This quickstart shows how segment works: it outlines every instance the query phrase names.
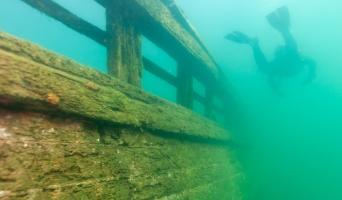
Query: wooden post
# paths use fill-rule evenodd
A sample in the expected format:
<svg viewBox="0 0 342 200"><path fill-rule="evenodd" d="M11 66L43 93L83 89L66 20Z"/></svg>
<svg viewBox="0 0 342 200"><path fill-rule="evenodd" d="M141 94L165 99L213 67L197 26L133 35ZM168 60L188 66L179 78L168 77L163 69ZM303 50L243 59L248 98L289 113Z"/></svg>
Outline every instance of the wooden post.
<svg viewBox="0 0 342 200"><path fill-rule="evenodd" d="M190 109L192 109L193 105L193 79L191 74L191 70L189 69L189 65L187 65L184 63L179 63L177 73L178 84L177 93L177 103L181 105Z"/></svg>
<svg viewBox="0 0 342 200"><path fill-rule="evenodd" d="M119 0L114 2L111 7L107 7L106 11L107 25L108 42L107 49L107 62L108 70L109 74L119 79L131 84L139 87L140 85L142 70L141 36L141 35L134 24L134 16L128 9L123 0Z"/></svg>
<svg viewBox="0 0 342 200"><path fill-rule="evenodd" d="M205 116L211 119L214 119L213 108L213 92L211 88L210 87L206 87L205 94L205 106L204 104L205 110Z"/></svg>

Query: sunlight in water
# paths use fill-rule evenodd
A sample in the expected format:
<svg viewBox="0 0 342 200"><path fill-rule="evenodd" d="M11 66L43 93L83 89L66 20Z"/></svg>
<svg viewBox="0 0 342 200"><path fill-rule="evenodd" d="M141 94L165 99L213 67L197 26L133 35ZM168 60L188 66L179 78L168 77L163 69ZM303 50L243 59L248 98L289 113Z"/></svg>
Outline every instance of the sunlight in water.
<svg viewBox="0 0 342 200"><path fill-rule="evenodd" d="M278 8L279 7L286 5L286 2L283 0L259 0L260 3L257 5L259 5L259 9L261 13L269 13Z"/></svg>

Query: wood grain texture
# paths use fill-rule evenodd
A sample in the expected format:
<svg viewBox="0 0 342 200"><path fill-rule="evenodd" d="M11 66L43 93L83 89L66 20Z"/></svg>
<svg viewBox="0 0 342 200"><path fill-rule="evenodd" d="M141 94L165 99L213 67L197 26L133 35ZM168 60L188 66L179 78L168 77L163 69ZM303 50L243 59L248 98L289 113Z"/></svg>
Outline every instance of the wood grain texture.
<svg viewBox="0 0 342 200"><path fill-rule="evenodd" d="M77 64L68 59L46 51L34 45L14 39L12 37L2 34L0 38L0 74L2 78L0 81L0 96L4 96L18 103L29 105L33 108L40 110L50 109L72 114L96 120L125 125L148 128L148 129L181 134L216 140L230 141L230 136L225 129L221 128L214 122L195 114L191 111L182 107L146 94L138 88L132 87L111 77ZM58 96L58 101L57 105L50 102L55 102Z"/></svg>
<svg viewBox="0 0 342 200"><path fill-rule="evenodd" d="M100 125L93 121L63 115L57 116L26 111L13 111L0 108L0 178L1 198L17 200L32 199L32 200L69 199L101 199L108 200L115 199L120 200L135 199L139 200L148 199L193 199L206 200L229 199L241 199L240 182L243 178L233 151L221 146L199 143L181 139L175 139L166 138L159 134L152 133L144 129L136 129L132 127L120 127L113 125Z"/></svg>
<svg viewBox="0 0 342 200"><path fill-rule="evenodd" d="M107 52L107 59L108 73L113 76L120 80L133 85L140 87L141 83L142 69L143 66L142 61L142 46L141 42L142 38L141 34L137 28L134 24L130 16L131 14L126 8L125 4L121 3L121 1L117 1L115 6L110 7L106 8L106 18L108 39Z"/></svg>

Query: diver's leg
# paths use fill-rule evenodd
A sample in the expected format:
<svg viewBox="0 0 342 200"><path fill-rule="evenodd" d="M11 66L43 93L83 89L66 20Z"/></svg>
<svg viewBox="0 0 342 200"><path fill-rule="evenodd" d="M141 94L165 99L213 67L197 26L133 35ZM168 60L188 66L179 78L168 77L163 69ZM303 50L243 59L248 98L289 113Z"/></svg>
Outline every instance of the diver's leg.
<svg viewBox="0 0 342 200"><path fill-rule="evenodd" d="M253 53L256 63L260 70L264 72L265 73L267 73L269 64L264 53L263 53L257 40L255 40L255 41L251 43L251 48L252 46Z"/></svg>
<svg viewBox="0 0 342 200"><path fill-rule="evenodd" d="M279 8L268 15L266 17L271 26L277 30L289 29L291 25L290 20L290 16L288 8L286 6L282 6L284 7Z"/></svg>
<svg viewBox="0 0 342 200"><path fill-rule="evenodd" d="M289 48L295 51L298 51L298 47L297 43L292 34L290 30L289 29L287 30L280 31L281 34L285 42L285 45Z"/></svg>
<svg viewBox="0 0 342 200"><path fill-rule="evenodd" d="M288 9L285 5L284 7L279 8L275 11L268 15L267 18L268 21L272 27L279 31L284 39L285 43L286 46L291 49L297 51L298 47L297 48L297 43L290 31L290 14Z"/></svg>

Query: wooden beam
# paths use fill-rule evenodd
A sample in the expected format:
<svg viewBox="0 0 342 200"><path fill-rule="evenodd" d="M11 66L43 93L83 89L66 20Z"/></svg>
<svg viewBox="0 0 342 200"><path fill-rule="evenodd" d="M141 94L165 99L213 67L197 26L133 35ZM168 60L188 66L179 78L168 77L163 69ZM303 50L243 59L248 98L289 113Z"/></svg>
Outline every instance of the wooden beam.
<svg viewBox="0 0 342 200"><path fill-rule="evenodd" d="M211 119L213 119L213 111L220 113L224 112L224 109L222 108L217 107L219 106L214 105L212 101L213 101L213 96L209 98L208 97L207 95L204 97L199 94L198 93L194 91L193 94L193 98L200 103L205 107L205 116L206 116Z"/></svg>
<svg viewBox="0 0 342 200"><path fill-rule="evenodd" d="M212 89L208 87L206 87L205 92L205 102L204 106L205 110L205 116L209 117L207 118L213 119L214 115L213 112L214 108L213 103L213 99L214 95Z"/></svg>
<svg viewBox="0 0 342 200"><path fill-rule="evenodd" d="M107 0L95 0L95 2L96 2L102 6L106 8L110 5L109 4Z"/></svg>
<svg viewBox="0 0 342 200"><path fill-rule="evenodd" d="M158 66L148 59L147 58L143 58L143 61L144 69L148 71L158 77L172 85L176 87L177 87L177 78L165 70Z"/></svg>
<svg viewBox="0 0 342 200"><path fill-rule="evenodd" d="M58 4L50 0L22 0L22 1L43 13L59 21L65 25L79 33L84 35L88 37L98 43L102 45L106 46L106 32L82 19L77 16L69 11Z"/></svg>
<svg viewBox="0 0 342 200"><path fill-rule="evenodd" d="M183 12L179 7L175 1L176 0L161 0L170 10L175 19L179 22L178 23L182 25L186 31L192 35L197 41L201 46L203 50L205 50L210 57L210 54L208 50L200 38L199 35L195 29L187 18Z"/></svg>
<svg viewBox="0 0 342 200"><path fill-rule="evenodd" d="M193 70L193 76L205 84L216 84L215 90L220 95L225 93L227 88L223 84L226 80L224 75L210 55L197 35L191 26L180 12L179 9L171 8L165 0L125 0L128 6L124 9L128 9L131 13L131 17L134 18L135 24L138 27L142 34L161 48L178 61L189 60L195 67ZM118 1L104 0L96 0L98 3L106 8L112 7Z"/></svg>
<svg viewBox="0 0 342 200"><path fill-rule="evenodd" d="M177 103L187 108L192 109L193 105L193 79L191 71L189 68L189 65L184 63L179 63L177 73L177 79L178 84L177 91Z"/></svg>
<svg viewBox="0 0 342 200"><path fill-rule="evenodd" d="M22 57L40 64L50 66L66 73L81 77L85 79L94 81L94 82L107 87L115 87L127 96L138 101L147 102L149 101L156 101L156 99L151 100L151 96L144 94L140 89L129 84L125 84L117 79L115 79L108 75L103 74L99 71L95 70L88 66L81 65L69 59L58 56L56 54L41 48L38 46L28 42L23 41L4 33L0 32L0 49L9 52L13 54L18 54Z"/></svg>
<svg viewBox="0 0 342 200"><path fill-rule="evenodd" d="M217 126L217 124L202 117L186 109L156 97L147 94L135 87L133 87L107 75L99 73L95 70L87 68L68 59L42 49L32 44L15 39L6 35L0 34L0 95L5 101L0 102L0 104L11 104L21 106L29 110L58 112L70 114L79 116L97 121L101 121L121 125L126 125L164 132L181 134L192 136L222 140L231 140L227 131Z"/></svg>
<svg viewBox="0 0 342 200"><path fill-rule="evenodd" d="M206 98L202 96L195 91L194 90L193 95L194 100L195 100L204 105L206 102Z"/></svg>
<svg viewBox="0 0 342 200"><path fill-rule="evenodd" d="M117 0L113 6L107 7L106 11L107 25L108 40L107 53L107 62L108 70L109 74L123 81L139 87L141 84L142 64L141 41L141 34L133 23L130 17L130 12L126 9L126 4L121 0Z"/></svg>

